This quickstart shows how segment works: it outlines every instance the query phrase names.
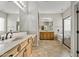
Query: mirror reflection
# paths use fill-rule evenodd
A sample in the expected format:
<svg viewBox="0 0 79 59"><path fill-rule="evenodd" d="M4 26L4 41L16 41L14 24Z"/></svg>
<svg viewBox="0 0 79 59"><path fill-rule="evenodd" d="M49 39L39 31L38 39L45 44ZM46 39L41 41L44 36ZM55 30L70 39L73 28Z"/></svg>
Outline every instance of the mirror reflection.
<svg viewBox="0 0 79 59"><path fill-rule="evenodd" d="M6 1L2 1L4 2L0 2L0 32L4 33L10 31L11 29L14 33L15 32L19 31L19 20L20 22L19 15L19 8L14 2ZM2 6L3 6L3 7L2 8Z"/></svg>

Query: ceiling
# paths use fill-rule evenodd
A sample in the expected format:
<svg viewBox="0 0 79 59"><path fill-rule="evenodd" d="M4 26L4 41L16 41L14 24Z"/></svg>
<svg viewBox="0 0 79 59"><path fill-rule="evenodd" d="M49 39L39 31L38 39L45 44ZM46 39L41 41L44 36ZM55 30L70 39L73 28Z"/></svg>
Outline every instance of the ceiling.
<svg viewBox="0 0 79 59"><path fill-rule="evenodd" d="M39 13L61 13L67 9L70 5L70 1L39 1L38 3L38 7ZM0 11L7 12L5 13L18 14L19 12L19 7L14 3L10 1L0 1Z"/></svg>
<svg viewBox="0 0 79 59"><path fill-rule="evenodd" d="M0 1L0 11L11 14L18 14L19 12L19 8L15 3L8 1Z"/></svg>
<svg viewBox="0 0 79 59"><path fill-rule="evenodd" d="M39 13L61 13L65 11L71 4L70 3L72 2L68 1L42 1L38 2L38 7Z"/></svg>

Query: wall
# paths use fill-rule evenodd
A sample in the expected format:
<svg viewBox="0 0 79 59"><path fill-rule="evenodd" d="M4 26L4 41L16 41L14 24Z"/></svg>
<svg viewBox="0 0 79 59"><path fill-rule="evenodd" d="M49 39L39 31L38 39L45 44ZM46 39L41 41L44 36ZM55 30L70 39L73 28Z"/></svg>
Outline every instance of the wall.
<svg viewBox="0 0 79 59"><path fill-rule="evenodd" d="M24 11L20 10L20 31L24 31L28 33L26 34L32 34L30 33L35 34L37 35L37 39L36 40L37 44L36 44L38 47L39 43L38 45L39 39L38 26L38 13L37 4L38 3L29 1L28 4L28 9L26 6L26 11L22 12ZM26 3L26 5L27 5L27 4Z"/></svg>
<svg viewBox="0 0 79 59"><path fill-rule="evenodd" d="M53 24L54 30L55 32L61 34L62 34L62 15L60 14L54 14L53 17L54 21L53 19L54 23L54 26ZM59 32L57 32L57 29L59 29Z"/></svg>
<svg viewBox="0 0 79 59"><path fill-rule="evenodd" d="M71 20L72 18L71 23L71 56L76 57L77 57L77 32L76 34L77 28L77 16L76 12L77 8L76 7L77 3L79 3L78 1L75 1L71 2L71 11L68 13L67 14L65 10L66 15L71 15ZM70 10L69 8L68 10ZM71 12L71 13L70 14L70 12ZM64 16L63 17L64 19Z"/></svg>
<svg viewBox="0 0 79 59"><path fill-rule="evenodd" d="M74 20L72 19L73 17L72 16L73 13L74 13L74 11L72 11L73 10L73 7L70 6L68 9L63 12L63 19L66 18L66 17L71 16L71 42L70 43L71 43L71 56L76 56L76 54L74 50L76 50L76 44L73 43L76 41L76 38L75 38L75 41L74 41L74 36L76 37L76 34L74 33L74 28L76 28L76 26L74 27ZM72 9L71 8L72 8ZM76 21L76 20L75 21ZM75 34L75 35L74 34ZM74 46L75 45L75 46ZM75 49L74 49L75 48Z"/></svg>
<svg viewBox="0 0 79 59"><path fill-rule="evenodd" d="M17 31L16 28L17 30L16 26L18 18L19 17L18 14L8 14L7 19L7 31L10 31L11 30L15 32Z"/></svg>
<svg viewBox="0 0 79 59"><path fill-rule="evenodd" d="M24 31L28 32L28 25L27 14L25 14L21 9L20 11L20 31Z"/></svg>
<svg viewBox="0 0 79 59"><path fill-rule="evenodd" d="M71 16L71 7L67 8L63 13L63 18L65 18L69 16Z"/></svg>
<svg viewBox="0 0 79 59"><path fill-rule="evenodd" d="M77 32L76 34L77 28L77 16L76 12L77 8L76 7L77 3L79 3L78 1L75 1L71 2L71 10L72 22L71 20L72 25L71 23L72 28L70 29L72 29L71 32L72 30L71 35L71 56L76 57L77 55Z"/></svg>
<svg viewBox="0 0 79 59"><path fill-rule="evenodd" d="M37 5L36 5L36 2L28 2L29 5L28 6L29 8L28 8L28 12L26 11L26 13L24 13L23 11L20 12L20 25L21 27L20 27L20 31L25 31L29 33L37 33L37 26L38 26L38 12L37 12ZM27 9L26 10L27 10Z"/></svg>
<svg viewBox="0 0 79 59"><path fill-rule="evenodd" d="M39 29L40 31L53 31L53 21L50 22L40 21ZM40 27L44 26L44 29L42 30L42 28Z"/></svg>
<svg viewBox="0 0 79 59"><path fill-rule="evenodd" d="M7 14L1 11L0 12L0 17L3 17L5 20L5 28L4 28L6 33L7 30L7 24L6 26L7 22L6 24L7 20ZM0 34L4 33L5 32L0 32Z"/></svg>

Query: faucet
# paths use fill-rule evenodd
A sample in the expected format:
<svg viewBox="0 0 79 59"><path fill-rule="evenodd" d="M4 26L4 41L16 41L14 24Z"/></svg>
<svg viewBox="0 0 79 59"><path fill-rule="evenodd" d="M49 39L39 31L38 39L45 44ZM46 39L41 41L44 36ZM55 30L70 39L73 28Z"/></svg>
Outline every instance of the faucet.
<svg viewBox="0 0 79 59"><path fill-rule="evenodd" d="M11 32L7 32L5 38L6 39L8 39L8 35L9 33L13 34L12 30L9 31ZM9 37L12 38L12 36Z"/></svg>

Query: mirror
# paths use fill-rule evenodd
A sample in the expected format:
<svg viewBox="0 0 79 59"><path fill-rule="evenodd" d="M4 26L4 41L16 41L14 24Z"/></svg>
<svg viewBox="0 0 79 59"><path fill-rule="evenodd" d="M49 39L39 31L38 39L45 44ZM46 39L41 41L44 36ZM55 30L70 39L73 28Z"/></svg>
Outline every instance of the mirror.
<svg viewBox="0 0 79 59"><path fill-rule="evenodd" d="M46 31L52 31L53 29L53 21L51 22L41 22L40 26L41 26L41 30ZM42 24L43 25L41 25L41 24Z"/></svg>
<svg viewBox="0 0 79 59"><path fill-rule="evenodd" d="M1 1L0 4L0 34L5 33L11 30L14 32L18 32L20 27L19 23L20 21L19 12L20 8L12 1Z"/></svg>

